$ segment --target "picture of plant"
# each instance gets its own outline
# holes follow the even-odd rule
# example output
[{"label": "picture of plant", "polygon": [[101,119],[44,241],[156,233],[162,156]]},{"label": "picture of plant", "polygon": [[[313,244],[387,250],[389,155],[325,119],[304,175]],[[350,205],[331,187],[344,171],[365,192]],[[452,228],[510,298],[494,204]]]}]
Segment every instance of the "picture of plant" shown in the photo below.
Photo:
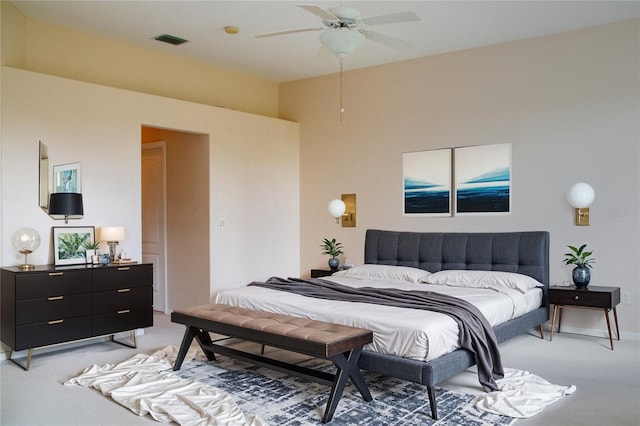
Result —
[{"label": "picture of plant", "polygon": [[53,227],[54,258],[55,265],[66,265],[86,263],[86,252],[85,243],[94,241],[95,230],[94,227]]}]

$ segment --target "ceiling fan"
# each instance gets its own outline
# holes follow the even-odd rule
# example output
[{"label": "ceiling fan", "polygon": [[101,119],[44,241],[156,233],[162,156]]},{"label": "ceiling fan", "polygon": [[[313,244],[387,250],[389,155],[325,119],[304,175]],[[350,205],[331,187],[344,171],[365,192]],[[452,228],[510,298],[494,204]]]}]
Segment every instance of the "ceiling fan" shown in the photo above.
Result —
[{"label": "ceiling fan", "polygon": [[420,17],[412,12],[401,12],[363,18],[358,10],[342,6],[341,1],[341,6],[332,8],[327,10],[315,5],[309,5],[301,4],[297,6],[321,18],[324,26],[320,27],[306,28],[261,34],[254,37],[261,38],[313,31],[319,31],[326,30],[320,36],[321,43],[337,57],[342,60],[350,56],[361,43],[366,39],[374,41],[395,49],[406,50],[412,47],[411,43],[368,29],[369,26],[385,24],[419,21]]}]

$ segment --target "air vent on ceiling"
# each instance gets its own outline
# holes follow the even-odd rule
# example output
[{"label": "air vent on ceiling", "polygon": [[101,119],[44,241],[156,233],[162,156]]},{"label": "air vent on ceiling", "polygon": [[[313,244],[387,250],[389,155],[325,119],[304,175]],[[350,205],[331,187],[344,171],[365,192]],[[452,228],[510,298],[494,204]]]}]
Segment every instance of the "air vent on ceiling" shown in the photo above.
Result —
[{"label": "air vent on ceiling", "polygon": [[154,37],[155,40],[163,42],[174,45],[180,45],[187,42],[188,40],[183,39],[179,37],[167,34],[163,34],[158,36]]}]

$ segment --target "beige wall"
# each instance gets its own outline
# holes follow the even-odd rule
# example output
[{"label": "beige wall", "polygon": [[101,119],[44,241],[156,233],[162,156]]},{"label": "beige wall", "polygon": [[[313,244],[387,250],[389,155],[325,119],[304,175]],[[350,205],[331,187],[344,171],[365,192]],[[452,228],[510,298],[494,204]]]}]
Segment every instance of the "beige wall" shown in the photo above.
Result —
[{"label": "beige wall", "polygon": [[[323,237],[335,237],[346,245],[344,261],[357,264],[363,262],[363,238],[367,228],[421,231],[479,231],[548,230],[551,234],[551,278],[554,283],[570,280],[570,268],[561,263],[567,244],[587,243],[597,259],[591,285],[618,286],[631,297],[632,304],[619,306],[621,329],[628,333],[639,333],[640,277],[640,245],[639,60],[639,20],[635,20],[596,28],[448,54],[344,73],[344,121],[339,121],[338,77],[334,75],[281,84],[281,117],[301,123],[301,242],[303,271],[325,266],[327,260],[318,247]],[[513,184],[512,215],[442,218],[402,217],[402,152],[495,143],[512,143]],[[578,180],[590,183],[597,191],[589,228],[573,226],[573,213],[565,198],[565,191]],[[327,202],[343,193],[357,193],[357,228],[340,228],[327,213]],[[574,310],[566,312],[566,325],[602,333],[604,324],[602,315]]]},{"label": "beige wall", "polygon": [[[171,129],[208,136],[209,142],[207,149],[196,148],[201,155],[207,155],[209,200],[206,211],[197,211],[200,222],[225,216],[227,227],[222,230],[211,225],[200,230],[210,242],[209,249],[206,297],[220,290],[263,278],[269,274],[289,276],[299,274],[299,178],[298,124],[287,121],[70,80],[11,68],[2,67],[2,162],[1,166],[2,224],[0,265],[14,265],[23,261],[11,246],[10,237],[19,227],[28,226],[35,228],[42,236],[42,246],[29,257],[34,264],[52,263],[50,232],[52,226],[62,226],[62,222],[53,220],[38,207],[38,140],[48,144],[50,166],[79,161],[82,166],[82,184],[85,212],[83,219],[70,222],[70,226],[97,226],[120,225],[125,227],[127,238],[119,246],[136,260],[141,257],[141,126]],[[187,255],[187,246],[183,240],[176,248],[181,256]],[[183,270],[180,279],[189,280],[188,271]],[[207,261],[193,267],[207,270]],[[174,215],[186,215],[183,210]]]},{"label": "beige wall", "polygon": [[18,68],[141,92],[179,99],[274,117],[278,116],[278,85],[273,82],[231,71],[209,64],[198,63],[163,51],[144,49],[131,45],[64,28],[24,17],[15,7],[6,1],[2,1],[2,65]]}]

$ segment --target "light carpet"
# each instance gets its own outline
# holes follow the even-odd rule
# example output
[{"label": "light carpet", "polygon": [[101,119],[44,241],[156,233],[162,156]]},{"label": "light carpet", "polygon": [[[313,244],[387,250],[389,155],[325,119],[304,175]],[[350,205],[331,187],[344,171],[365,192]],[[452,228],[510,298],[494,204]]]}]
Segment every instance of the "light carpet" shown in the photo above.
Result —
[{"label": "light carpet", "polygon": [[[206,362],[203,358],[197,359],[195,350],[190,351],[180,370],[173,373],[172,367],[178,347],[169,346],[151,355],[138,354],[120,363],[87,367],[81,375],[67,380],[64,385],[79,385],[95,388],[140,416],[149,415],[159,422],[173,422],[183,425],[232,425],[261,426],[268,424],[288,426],[307,425],[319,425],[330,391],[329,387],[265,368],[258,367],[220,355],[216,361]],[[442,389],[436,391],[439,420],[431,419],[426,387],[402,380],[365,372],[365,379],[375,400],[366,403],[352,384],[346,387],[330,425],[398,425],[417,424],[431,426],[467,425],[482,426],[513,424],[513,418],[480,410],[474,404],[475,396]],[[316,359],[301,363],[308,367],[330,371],[334,368],[332,364]]]}]

